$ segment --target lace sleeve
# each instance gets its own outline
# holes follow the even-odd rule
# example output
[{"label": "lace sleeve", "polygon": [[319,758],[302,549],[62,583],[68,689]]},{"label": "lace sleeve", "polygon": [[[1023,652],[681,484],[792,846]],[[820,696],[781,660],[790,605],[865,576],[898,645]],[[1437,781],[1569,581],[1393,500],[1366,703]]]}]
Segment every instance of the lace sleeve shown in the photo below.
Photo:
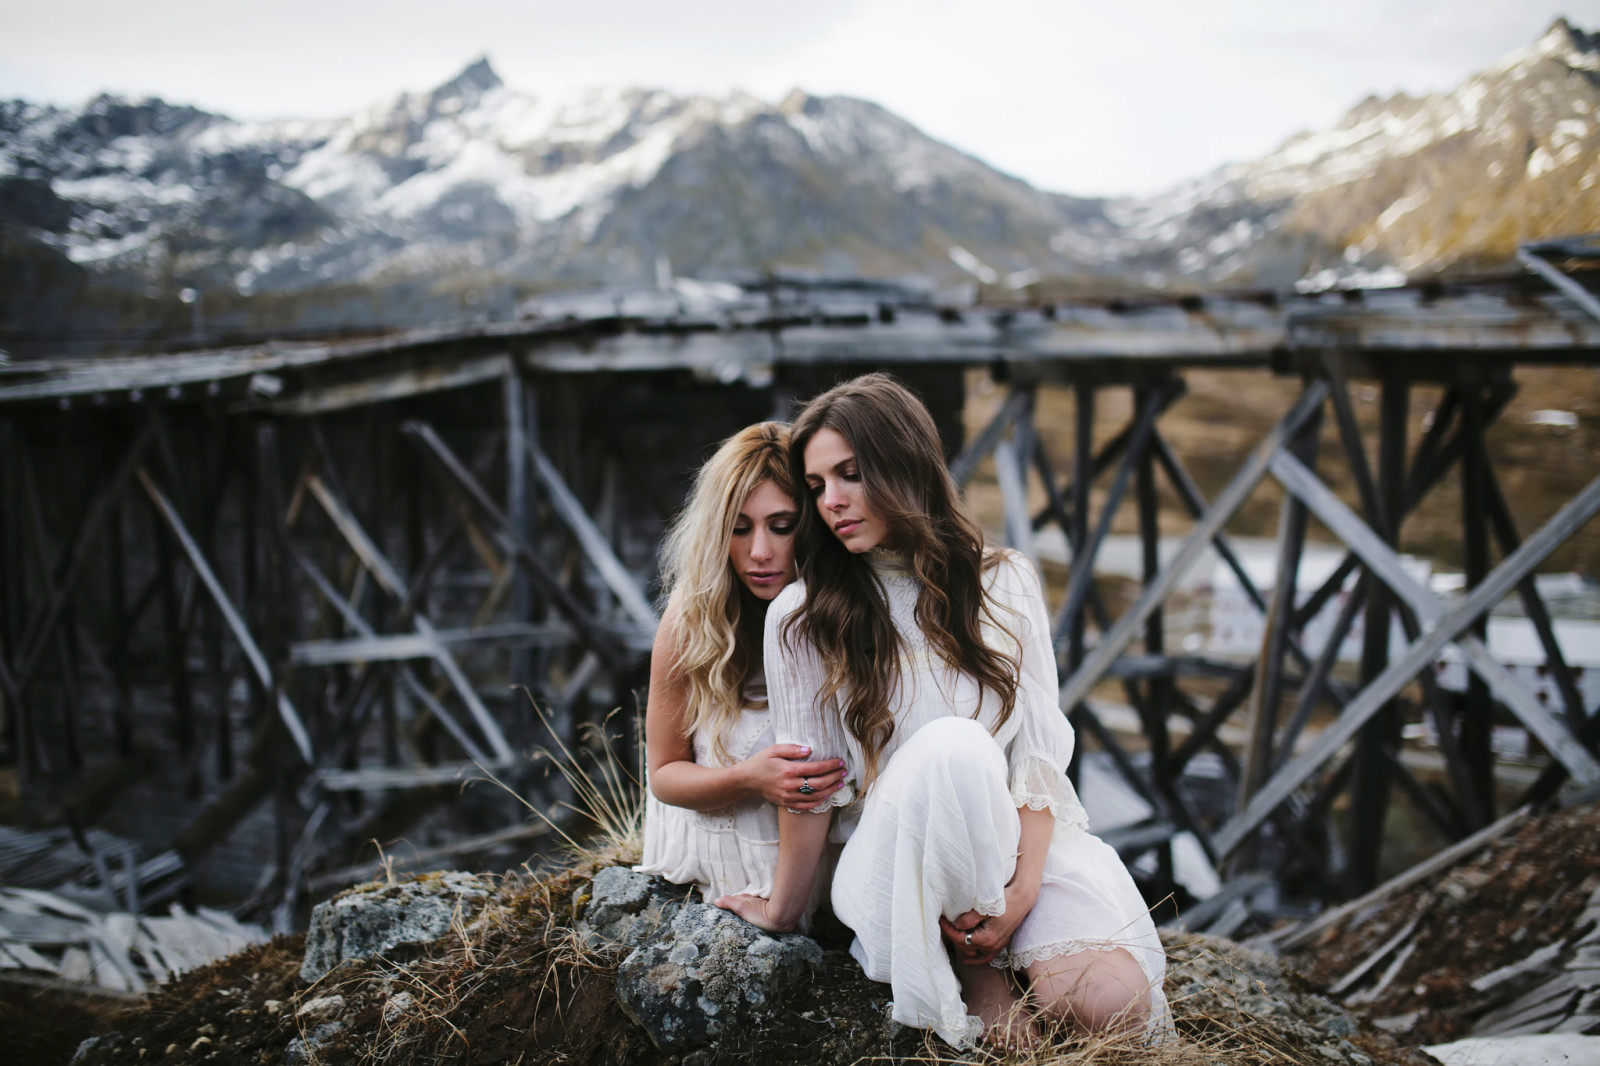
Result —
[{"label": "lace sleeve", "polygon": [[[832,709],[821,706],[818,697],[826,677],[819,655],[809,642],[785,632],[785,622],[804,602],[804,585],[797,581],[786,588],[769,606],[765,625],[764,644],[764,668],[775,742],[807,746],[811,749],[810,762],[836,758],[851,762],[842,723]],[[850,765],[845,783],[814,811],[824,814],[855,799],[854,767]]]},{"label": "lace sleeve", "polygon": [[1009,782],[1013,800],[1018,807],[1050,809],[1057,819],[1087,829],[1087,816],[1066,771],[1074,749],[1075,733],[1058,704],[1059,688],[1049,622],[1041,587],[1029,561],[1014,553],[1008,553],[998,565],[993,594],[1001,607],[1010,610],[1009,626],[1014,628],[1021,663],[1015,715],[1021,720],[1008,752]]}]

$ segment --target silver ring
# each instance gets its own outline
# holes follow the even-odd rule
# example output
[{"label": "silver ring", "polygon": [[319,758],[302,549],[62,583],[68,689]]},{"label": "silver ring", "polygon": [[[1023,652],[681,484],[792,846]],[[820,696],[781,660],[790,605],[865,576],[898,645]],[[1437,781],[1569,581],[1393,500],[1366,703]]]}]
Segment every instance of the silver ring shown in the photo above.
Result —
[{"label": "silver ring", "polygon": [[809,777],[804,777],[801,785],[798,790],[799,794],[807,796],[814,794],[816,789],[809,784]]},{"label": "silver ring", "polygon": [[972,946],[973,942],[973,935],[971,931],[966,931],[964,938],[964,942],[966,946]]}]

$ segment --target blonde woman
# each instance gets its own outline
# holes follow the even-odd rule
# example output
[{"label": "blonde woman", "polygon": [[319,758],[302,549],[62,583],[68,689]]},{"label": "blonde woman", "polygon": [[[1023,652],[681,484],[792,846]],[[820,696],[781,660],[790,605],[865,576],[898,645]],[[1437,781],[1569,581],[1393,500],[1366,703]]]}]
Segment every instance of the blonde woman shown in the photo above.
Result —
[{"label": "blonde woman", "polygon": [[[767,605],[795,578],[794,534],[800,516],[787,456],[788,430],[782,423],[766,422],[749,427],[725,441],[700,470],[687,503],[664,542],[663,574],[668,600],[654,645],[646,717],[648,788],[642,870],[678,883],[700,885],[708,900],[727,893],[770,893],[778,852],[777,806],[804,811],[827,803],[844,777],[841,758],[808,762],[809,748],[774,742],[763,673],[762,644]],[[807,895],[807,914],[826,891],[826,862],[820,863]]]}]

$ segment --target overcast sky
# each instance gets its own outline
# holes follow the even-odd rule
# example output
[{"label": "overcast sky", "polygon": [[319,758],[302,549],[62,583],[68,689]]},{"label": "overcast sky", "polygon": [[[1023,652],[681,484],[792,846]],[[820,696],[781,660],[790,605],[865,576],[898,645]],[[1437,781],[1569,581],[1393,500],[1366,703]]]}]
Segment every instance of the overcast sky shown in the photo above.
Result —
[{"label": "overcast sky", "polygon": [[793,88],[858,96],[879,102],[934,135],[1049,190],[1085,194],[1148,193],[1228,161],[1261,155],[1298,130],[1329,125],[1366,94],[1440,91],[1538,37],[1559,14],[1586,31],[1600,30],[1600,0],[1138,0],[809,0],[803,3],[538,0],[274,0],[245,7],[222,0],[0,0],[0,97],[78,105],[99,91],[164,97],[242,118],[319,117],[349,113],[402,90],[429,89],[484,54],[512,87],[535,94],[581,85],[630,84],[718,94],[741,88],[775,102]]}]

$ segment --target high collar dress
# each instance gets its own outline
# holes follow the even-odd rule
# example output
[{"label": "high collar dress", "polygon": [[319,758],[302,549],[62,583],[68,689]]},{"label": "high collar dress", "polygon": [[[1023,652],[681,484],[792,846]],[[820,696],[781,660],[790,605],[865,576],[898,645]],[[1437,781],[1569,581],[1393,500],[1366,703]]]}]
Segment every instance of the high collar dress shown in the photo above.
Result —
[{"label": "high collar dress", "polygon": [[1127,949],[1139,964],[1150,990],[1149,1034],[1156,1039],[1170,1027],[1163,983],[1166,959],[1146,905],[1116,851],[1088,832],[1088,818],[1066,773],[1074,745],[1074,733],[1057,703],[1059,689],[1044,599],[1031,564],[1013,552],[998,552],[984,578],[992,609],[983,626],[986,643],[1018,658],[1020,677],[1013,714],[999,723],[1000,698],[942,660],[916,624],[915,609],[921,585],[903,556],[877,549],[867,553],[900,641],[900,682],[890,701],[895,730],[881,754],[876,781],[864,782],[866,761],[835,707],[820,700],[825,674],[816,649],[784,624],[806,602],[803,583],[791,584],[768,608],[764,649],[770,711],[776,742],[808,745],[817,759],[844,758],[848,783],[830,798],[839,813],[829,837],[845,843],[831,884],[832,909],[856,935],[850,950],[870,978],[892,985],[892,1017],[901,1024],[933,1029],[957,1047],[977,1040],[984,1027],[966,1008],[937,920],[975,910],[988,916],[1004,913],[1004,889],[1014,870],[1020,834],[1019,808],[1049,809],[1055,821],[1038,900],[994,965],[1024,969],[1032,963],[1087,950]]}]

